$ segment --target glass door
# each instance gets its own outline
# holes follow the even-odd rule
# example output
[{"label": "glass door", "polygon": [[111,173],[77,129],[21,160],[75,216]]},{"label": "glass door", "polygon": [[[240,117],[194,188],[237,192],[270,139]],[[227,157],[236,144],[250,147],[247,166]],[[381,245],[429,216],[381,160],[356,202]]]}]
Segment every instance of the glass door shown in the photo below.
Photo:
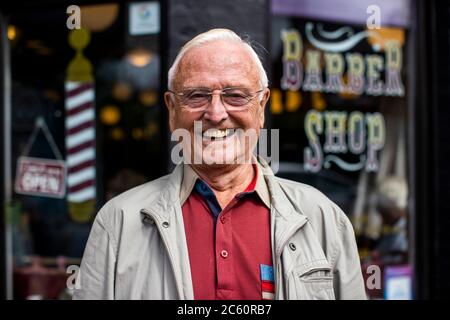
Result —
[{"label": "glass door", "polygon": [[10,55],[11,90],[10,157],[11,198],[7,200],[12,251],[13,295],[15,299],[68,299],[71,295],[72,276],[80,262],[93,219],[99,208],[112,197],[130,188],[162,175],[166,167],[163,156],[166,152],[163,104],[160,98],[161,79],[160,46],[160,2],[147,2],[113,3],[64,7],[60,5],[51,5],[11,12],[6,16]]}]

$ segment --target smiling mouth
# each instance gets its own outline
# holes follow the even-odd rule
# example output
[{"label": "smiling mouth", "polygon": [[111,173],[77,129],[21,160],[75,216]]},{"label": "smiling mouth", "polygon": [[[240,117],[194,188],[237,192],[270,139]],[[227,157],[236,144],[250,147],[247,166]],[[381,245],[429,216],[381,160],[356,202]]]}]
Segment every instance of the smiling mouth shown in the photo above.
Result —
[{"label": "smiling mouth", "polygon": [[217,129],[213,128],[207,130],[203,132],[202,136],[203,140],[218,141],[224,140],[230,137],[235,133],[235,129],[234,128],[224,129]]}]

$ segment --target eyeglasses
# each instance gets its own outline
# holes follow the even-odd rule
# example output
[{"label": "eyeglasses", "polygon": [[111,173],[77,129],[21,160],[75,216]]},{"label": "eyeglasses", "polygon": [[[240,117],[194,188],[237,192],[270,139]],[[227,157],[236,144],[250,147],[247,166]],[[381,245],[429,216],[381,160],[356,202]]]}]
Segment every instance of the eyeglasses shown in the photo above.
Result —
[{"label": "eyeglasses", "polygon": [[249,102],[256,97],[256,95],[265,89],[262,89],[255,92],[249,92],[248,89],[235,87],[228,88],[225,88],[221,90],[212,90],[205,88],[190,88],[186,89],[181,92],[175,92],[171,90],[167,91],[180,98],[182,105],[194,111],[204,111],[210,103],[215,91],[219,93],[223,104],[227,110],[243,110],[247,109]]}]

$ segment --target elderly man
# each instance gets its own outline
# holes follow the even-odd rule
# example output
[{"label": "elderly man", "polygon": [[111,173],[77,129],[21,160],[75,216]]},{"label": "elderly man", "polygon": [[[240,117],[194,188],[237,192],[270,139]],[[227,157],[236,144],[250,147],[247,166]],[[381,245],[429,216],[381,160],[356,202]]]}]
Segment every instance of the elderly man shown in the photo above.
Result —
[{"label": "elderly man", "polygon": [[258,57],[251,46],[230,30],[214,29],[195,37],[182,48],[169,72],[169,89],[165,96],[171,131],[182,130],[188,134],[183,137],[183,163],[178,165],[171,174],[128,191],[108,202],[97,215],[84,253],[74,298],[83,299],[365,299],[365,292],[353,230],[345,214],[323,194],[309,186],[275,177],[266,162],[251,156],[256,140],[241,133],[254,130],[257,136],[264,124],[264,110],[270,93],[266,74]]}]

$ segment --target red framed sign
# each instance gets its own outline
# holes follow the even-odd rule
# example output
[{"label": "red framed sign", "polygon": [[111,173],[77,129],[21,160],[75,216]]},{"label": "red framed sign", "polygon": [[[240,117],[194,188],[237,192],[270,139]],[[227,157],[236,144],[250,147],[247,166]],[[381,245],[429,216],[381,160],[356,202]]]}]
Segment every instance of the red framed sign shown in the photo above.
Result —
[{"label": "red framed sign", "polygon": [[62,198],[65,196],[66,176],[65,162],[61,160],[26,157],[19,157],[17,165],[15,185],[15,193],[22,194],[58,198]]}]

